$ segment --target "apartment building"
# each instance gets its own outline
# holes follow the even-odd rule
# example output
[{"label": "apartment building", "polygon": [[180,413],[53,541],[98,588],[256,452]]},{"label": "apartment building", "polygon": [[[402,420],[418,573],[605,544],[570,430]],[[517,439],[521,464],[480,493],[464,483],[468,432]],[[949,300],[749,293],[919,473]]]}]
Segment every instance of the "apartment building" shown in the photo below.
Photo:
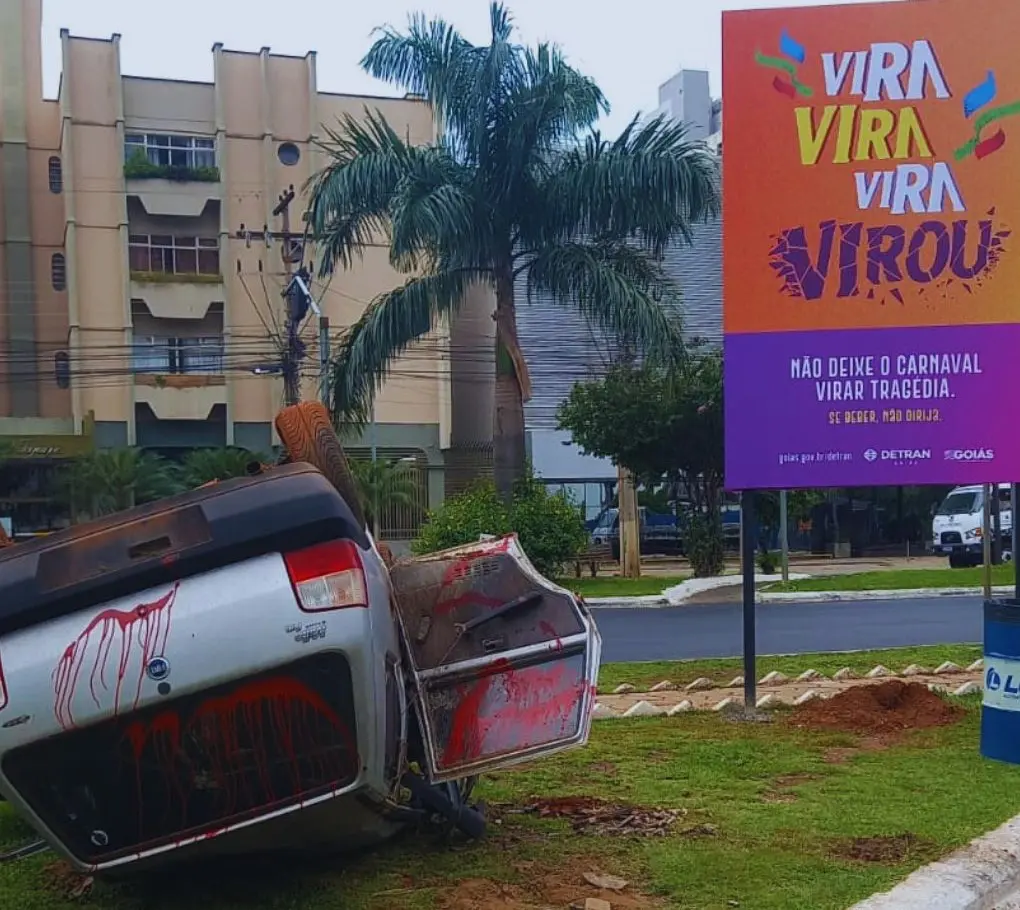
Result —
[{"label": "apartment building", "polygon": [[[283,400],[282,380],[268,367],[278,355],[271,338],[283,319],[284,264],[279,243],[267,245],[258,232],[282,227],[272,209],[291,186],[298,194],[290,209],[292,229],[301,231],[305,181],[322,167],[326,157],[316,143],[341,118],[375,109],[412,142],[431,142],[435,127],[430,107],[419,99],[347,96],[320,91],[314,51],[299,57],[212,47],[211,83],[134,77],[120,71],[120,34],[98,40],[61,32],[62,71],[58,99],[43,99],[41,52],[42,0],[6,0],[0,5],[1,119],[0,131],[0,436],[19,458],[57,457],[99,447],[135,445],[159,449],[231,444],[265,452],[275,442],[272,420]],[[436,465],[450,444],[451,385],[444,338],[430,338],[400,361],[377,399],[375,440],[379,446]],[[353,268],[314,290],[335,334],[350,326],[371,299],[405,280],[390,267],[384,238]],[[316,398],[318,358],[316,325],[308,325],[305,391]],[[296,249],[292,258],[315,261],[314,249]],[[256,239],[237,236],[243,225]]]}]

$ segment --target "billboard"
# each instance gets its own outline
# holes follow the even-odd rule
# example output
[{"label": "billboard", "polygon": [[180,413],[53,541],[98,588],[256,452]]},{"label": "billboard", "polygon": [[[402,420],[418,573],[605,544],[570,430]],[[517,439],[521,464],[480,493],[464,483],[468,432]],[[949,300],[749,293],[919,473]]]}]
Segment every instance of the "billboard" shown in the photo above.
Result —
[{"label": "billboard", "polygon": [[1020,478],[1020,252],[1014,230],[1020,230],[1020,56],[1013,45],[1020,30],[1020,5],[1006,0],[930,0],[723,13],[724,275],[726,486],[732,490],[1004,481]]}]

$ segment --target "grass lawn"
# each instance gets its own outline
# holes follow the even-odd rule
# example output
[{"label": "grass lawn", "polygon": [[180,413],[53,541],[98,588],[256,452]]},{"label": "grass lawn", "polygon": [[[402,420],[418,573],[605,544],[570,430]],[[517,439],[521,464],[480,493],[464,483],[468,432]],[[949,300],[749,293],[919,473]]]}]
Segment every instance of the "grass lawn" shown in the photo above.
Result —
[{"label": "grass lawn", "polygon": [[[594,893],[581,880],[585,870],[624,877],[631,884],[615,908],[722,910],[737,906],[759,910],[840,910],[1002,822],[1020,809],[1016,769],[982,760],[977,753],[979,708],[972,698],[960,725],[915,733],[888,749],[855,749],[856,739],[848,734],[812,733],[791,728],[780,713],[771,724],[741,725],[711,714],[598,723],[590,747],[484,780],[484,795],[501,821],[483,843],[454,845],[407,837],[368,857],[317,864],[266,860],[239,868],[219,866],[214,874],[193,872],[134,885],[98,885],[84,902],[67,900],[68,885],[52,857],[42,856],[0,867],[0,907],[22,910],[191,910],[472,910],[535,910],[563,908]],[[677,810],[681,816],[674,831],[664,838],[575,833],[566,821],[507,812],[504,807],[523,807],[542,797],[593,796],[615,803]],[[904,850],[876,861],[845,858],[848,838],[900,837]],[[0,844],[18,844],[31,836],[0,806]]]},{"label": "grass lawn", "polygon": [[[982,567],[963,569],[907,569],[824,576],[770,585],[766,590],[776,592],[897,590],[921,588],[968,587],[981,588],[984,582],[984,571]],[[992,567],[993,585],[1001,586],[1014,584],[1014,566],[1010,563]]]},{"label": "grass lawn", "polygon": [[[791,677],[811,668],[828,675],[848,666],[861,676],[879,663],[896,672],[912,664],[932,669],[949,660],[965,667],[983,655],[980,645],[957,644],[883,650],[758,657],[758,679],[774,670]],[[621,683],[629,683],[641,690],[667,679],[681,686],[701,677],[707,677],[723,686],[743,671],[741,659],[737,658],[682,661],[658,661],[606,664],[601,667],[598,684],[598,692],[608,694]]]},{"label": "grass lawn", "polygon": [[600,576],[593,578],[587,574],[580,578],[571,577],[558,579],[558,583],[568,589],[587,597],[640,596],[661,594],[663,590],[686,581],[688,576],[674,575],[647,575],[634,579],[611,576]]}]

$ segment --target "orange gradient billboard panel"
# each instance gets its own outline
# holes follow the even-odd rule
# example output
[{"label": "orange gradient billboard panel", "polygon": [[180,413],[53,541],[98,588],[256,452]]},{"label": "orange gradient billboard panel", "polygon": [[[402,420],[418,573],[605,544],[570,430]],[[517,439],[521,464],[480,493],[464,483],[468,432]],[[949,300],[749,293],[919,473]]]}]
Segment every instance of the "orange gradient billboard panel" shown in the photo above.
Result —
[{"label": "orange gradient billboard panel", "polygon": [[725,329],[736,333],[861,328],[1013,323],[1020,314],[1020,256],[1005,255],[1013,228],[1020,228],[1020,54],[1014,49],[1020,30],[1020,4],[1004,0],[930,0],[924,3],[861,4],[724,13]]}]

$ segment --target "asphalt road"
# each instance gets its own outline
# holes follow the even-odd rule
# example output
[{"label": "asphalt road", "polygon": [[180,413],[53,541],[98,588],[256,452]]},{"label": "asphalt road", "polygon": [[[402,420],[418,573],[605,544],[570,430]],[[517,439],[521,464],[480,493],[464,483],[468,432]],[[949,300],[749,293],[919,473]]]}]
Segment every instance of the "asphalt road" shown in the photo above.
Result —
[{"label": "asphalt road", "polygon": [[[757,604],[757,649],[759,654],[779,654],[870,649],[982,641],[982,600],[974,597],[938,597],[925,599],[872,600],[795,604]],[[742,608],[739,602],[652,609],[595,609],[593,613],[603,637],[603,662],[689,659],[715,657],[737,657],[742,653]]]}]

